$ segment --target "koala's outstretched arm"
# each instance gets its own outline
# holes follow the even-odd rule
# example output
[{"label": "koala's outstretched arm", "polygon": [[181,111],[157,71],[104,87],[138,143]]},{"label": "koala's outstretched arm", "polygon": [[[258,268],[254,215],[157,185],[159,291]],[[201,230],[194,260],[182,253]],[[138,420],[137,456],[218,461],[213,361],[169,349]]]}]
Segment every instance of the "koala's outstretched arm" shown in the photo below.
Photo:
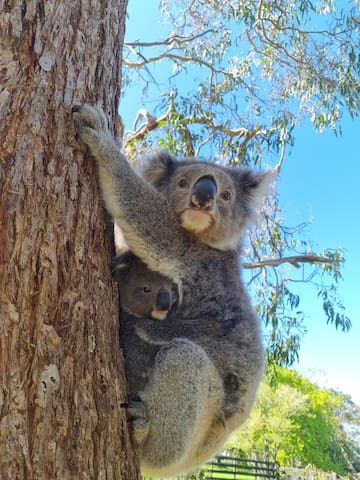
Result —
[{"label": "koala's outstretched arm", "polygon": [[[137,444],[136,450],[139,456],[142,473],[157,476],[171,476],[194,468],[193,461],[194,453],[203,442],[223,401],[223,390],[222,381],[205,351],[199,346],[186,339],[175,339],[162,348],[157,355],[153,372],[146,387],[140,394],[141,401],[136,408],[133,403],[130,413],[135,419],[133,424],[134,430],[134,439]],[[146,410],[147,418],[142,418]],[[146,427],[146,437],[144,440],[144,431]]]},{"label": "koala's outstretched arm", "polygon": [[158,271],[179,283],[178,274],[181,270],[178,252],[183,250],[184,232],[179,228],[165,198],[135,172],[119,149],[108,128],[108,121],[102,110],[98,106],[82,105],[73,107],[74,122],[78,136],[89,148],[96,161],[101,190],[107,209],[123,231],[126,241],[134,253],[138,256],[153,270]]}]

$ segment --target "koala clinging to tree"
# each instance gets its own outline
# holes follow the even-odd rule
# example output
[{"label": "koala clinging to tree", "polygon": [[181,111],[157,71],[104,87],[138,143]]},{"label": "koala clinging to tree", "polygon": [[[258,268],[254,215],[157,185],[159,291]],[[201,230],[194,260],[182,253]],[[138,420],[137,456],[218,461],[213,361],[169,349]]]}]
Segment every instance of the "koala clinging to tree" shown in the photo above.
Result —
[{"label": "koala clinging to tree", "polygon": [[[248,169],[234,169],[192,159],[180,161],[165,153],[153,157],[144,171],[144,178],[136,174],[118,148],[109,131],[106,117],[98,107],[83,105],[73,109],[77,131],[80,139],[88,146],[96,161],[101,190],[108,210],[123,231],[126,242],[134,253],[151,269],[171,279],[179,288],[179,316],[175,321],[187,335],[171,334],[168,318],[158,323],[160,343],[148,381],[136,400],[131,402],[129,411],[133,417],[133,434],[143,473],[158,476],[169,476],[193,469],[219,450],[229,434],[247,418],[263,371],[264,355],[259,324],[240,278],[239,258],[242,234],[267,186],[273,180],[274,172],[255,172]],[[152,341],[144,326],[140,329],[146,341]],[[222,366],[226,358],[229,375],[225,378]],[[226,389],[234,394],[228,395]]]},{"label": "koala clinging to tree", "polygon": [[129,251],[114,258],[112,262],[112,268],[113,276],[119,287],[121,311],[120,332],[121,343],[124,354],[128,393],[135,394],[143,389],[149,378],[150,373],[154,365],[155,358],[159,350],[159,346],[144,340],[137,333],[137,328],[148,322],[153,326],[166,318],[170,310],[176,305],[178,298],[176,285],[161,274],[151,271],[141,260]]}]

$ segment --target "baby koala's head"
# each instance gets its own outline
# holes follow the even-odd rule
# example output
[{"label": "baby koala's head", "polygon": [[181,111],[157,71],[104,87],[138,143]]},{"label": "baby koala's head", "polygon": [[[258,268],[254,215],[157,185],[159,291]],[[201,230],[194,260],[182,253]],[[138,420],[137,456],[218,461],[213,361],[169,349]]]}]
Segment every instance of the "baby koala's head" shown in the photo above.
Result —
[{"label": "baby koala's head", "polygon": [[178,300],[178,291],[176,285],[168,278],[156,272],[151,271],[136,255],[129,251],[114,258],[112,262],[112,267],[113,277],[119,286],[120,304],[123,309],[130,314],[142,318],[151,318],[159,320],[164,320],[172,307]]}]

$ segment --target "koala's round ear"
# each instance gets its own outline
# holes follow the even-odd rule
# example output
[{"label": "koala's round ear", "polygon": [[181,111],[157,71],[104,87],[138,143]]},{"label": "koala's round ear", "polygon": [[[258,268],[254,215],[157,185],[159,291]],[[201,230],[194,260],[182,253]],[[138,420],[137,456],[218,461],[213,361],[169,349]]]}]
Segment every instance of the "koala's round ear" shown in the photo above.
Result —
[{"label": "koala's round ear", "polygon": [[113,257],[111,263],[111,271],[113,276],[115,276],[116,272],[116,271],[123,270],[129,268],[130,264],[134,258],[136,256],[130,251],[128,251],[120,255]]},{"label": "koala's round ear", "polygon": [[162,183],[163,180],[169,178],[175,170],[179,162],[176,158],[171,155],[168,151],[164,150],[159,152],[147,160],[141,168],[141,172],[143,177],[152,185],[157,186]]},{"label": "koala's round ear", "polygon": [[269,194],[271,190],[271,186],[276,178],[277,174],[276,170],[258,171],[250,169],[239,169],[237,172],[237,177],[236,181],[241,197],[247,199],[247,206],[250,211],[257,209]]}]

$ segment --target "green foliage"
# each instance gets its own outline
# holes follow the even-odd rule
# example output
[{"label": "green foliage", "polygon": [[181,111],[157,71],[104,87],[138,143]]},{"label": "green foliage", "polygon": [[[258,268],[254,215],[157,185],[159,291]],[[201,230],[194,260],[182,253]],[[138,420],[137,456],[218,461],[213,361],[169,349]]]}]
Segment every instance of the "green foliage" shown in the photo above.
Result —
[{"label": "green foliage", "polygon": [[[156,82],[156,64],[165,59],[170,66],[167,74],[170,78],[168,92],[163,97],[163,111],[175,101],[176,109],[188,125],[204,126],[205,130],[195,143],[196,151],[201,152],[205,139],[208,148],[234,161],[257,164],[269,150],[278,151],[284,143],[291,144],[293,127],[302,119],[309,118],[317,129],[331,128],[339,132],[339,123],[345,110],[355,117],[360,111],[360,91],[359,17],[357,8],[338,9],[332,1],[304,2],[243,1],[235,5],[228,0],[195,3],[184,0],[173,2],[162,0],[163,19],[169,22],[169,35],[166,40],[146,44],[134,42],[125,46],[125,65],[145,68],[144,91]],[[191,90],[178,93],[180,85],[194,86]],[[244,130],[243,134],[236,133],[240,125]]]},{"label": "green foliage", "polygon": [[350,320],[345,314],[344,307],[337,293],[337,286],[342,279],[340,271],[340,266],[344,260],[341,250],[333,251],[329,249],[318,253],[319,258],[328,261],[323,261],[306,263],[306,257],[311,260],[311,256],[314,252],[311,241],[306,238],[306,232],[309,226],[309,221],[295,227],[286,226],[283,221],[278,198],[274,196],[265,205],[262,217],[262,223],[258,223],[258,228],[251,230],[249,234],[249,247],[246,251],[247,256],[245,260],[253,265],[263,259],[271,258],[283,259],[293,255],[298,256],[294,262],[274,266],[270,264],[263,268],[252,268],[245,277],[248,283],[259,314],[264,322],[268,356],[268,361],[277,365],[290,366],[297,360],[302,339],[306,332],[306,328],[299,286],[309,285],[315,290],[315,294],[321,301],[327,324],[334,324],[336,328],[347,332],[351,326]]},{"label": "green foliage", "polygon": [[[161,4],[162,18],[169,26],[168,38],[146,43],[140,41],[124,44],[125,77],[129,83],[134,81],[134,73],[140,77],[145,99],[161,98],[153,111],[160,111],[160,117],[148,119],[137,129],[126,134],[124,141],[128,154],[134,157],[155,146],[169,149],[173,154],[204,156],[220,163],[255,166],[276,161],[280,169],[286,150],[293,146],[295,129],[307,118],[319,131],[329,128],[341,134],[341,119],[345,111],[354,117],[360,113],[360,18],[356,7],[339,8],[330,0],[287,2],[274,2],[269,0],[233,2],[226,0],[199,2],[162,0]],[[249,269],[246,277],[265,326],[269,362],[279,365],[290,365],[297,359],[302,338],[306,331],[304,315],[298,284],[312,285],[322,305],[326,322],[345,332],[351,325],[337,292],[343,255],[340,249],[316,252],[306,233],[309,221],[292,228],[284,224],[278,198],[274,195],[264,207],[261,226],[250,232],[244,260]],[[273,260],[296,256],[296,260],[272,264]],[[158,90],[166,84],[160,97]]]},{"label": "green foliage", "polygon": [[250,417],[244,426],[235,433],[227,444],[227,448],[234,453],[247,456],[254,455],[260,459],[266,459],[279,462],[280,466],[304,467],[310,464],[323,471],[334,471],[340,475],[353,471],[358,461],[360,450],[360,445],[356,443],[356,434],[349,434],[349,424],[358,428],[360,409],[353,404],[348,404],[349,398],[338,393],[320,388],[316,385],[293,370],[284,369],[276,369],[275,376],[268,374],[260,389],[256,404]]}]

